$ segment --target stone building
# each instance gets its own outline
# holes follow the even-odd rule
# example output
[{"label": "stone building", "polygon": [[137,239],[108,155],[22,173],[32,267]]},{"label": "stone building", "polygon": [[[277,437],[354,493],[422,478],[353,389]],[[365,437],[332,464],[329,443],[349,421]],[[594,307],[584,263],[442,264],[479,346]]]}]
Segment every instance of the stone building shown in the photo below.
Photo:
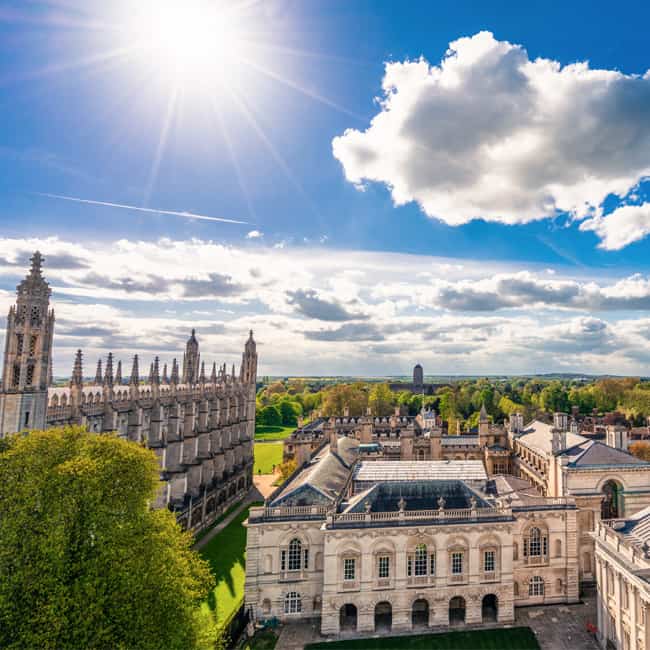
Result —
[{"label": "stone building", "polygon": [[487,477],[482,461],[361,461],[358,440],[333,434],[329,445],[325,445],[260,507],[251,509],[248,526],[245,602],[256,619],[277,617],[285,621],[318,617],[322,633],[408,631],[484,622],[513,622],[515,605],[576,602],[578,598],[578,558],[575,538],[577,509],[572,498],[548,499],[525,490],[531,486],[513,477]]},{"label": "stone building", "polygon": [[413,371],[412,382],[395,382],[389,384],[390,389],[397,392],[402,391],[408,391],[416,394],[429,395],[433,395],[437,389],[445,385],[445,384],[424,383],[424,373],[422,365],[418,363],[414,366]]},{"label": "stone building", "polygon": [[489,473],[508,473],[510,469],[510,453],[507,447],[507,433],[505,428],[493,425],[489,420],[486,410],[482,408],[480,413],[478,432],[459,435],[449,435],[443,427],[441,419],[432,411],[424,411],[415,417],[402,415],[397,408],[391,417],[377,417],[368,413],[364,416],[351,416],[346,412],[341,417],[319,418],[297,429],[284,443],[284,461],[294,458],[300,466],[329,436],[332,431],[360,441],[360,454],[367,459],[409,460],[482,460]]},{"label": "stone building", "polygon": [[598,578],[597,606],[598,616],[598,638],[603,648],[618,648],[622,650],[642,650],[650,648],[650,507],[628,518],[600,522],[593,536],[595,540],[596,570]]},{"label": "stone building", "polygon": [[141,377],[139,356],[133,356],[129,377],[123,375],[122,364],[109,352],[104,364],[99,360],[93,381],[84,379],[82,350],[76,352],[69,386],[57,387],[51,386],[52,348],[54,313],[49,307],[50,287],[42,275],[42,257],[38,252],[33,255],[30,273],[18,286],[16,304],[10,308],[7,323],[2,384],[0,388],[0,437],[14,432],[73,424],[83,426],[94,432],[116,432],[121,437],[144,444],[155,451],[160,461],[162,486],[156,505],[170,508],[184,527],[197,530],[209,524],[231,503],[241,497],[252,484],[257,356],[252,330],[245,345],[239,372],[214,364],[209,375],[200,357],[199,344],[194,329],[186,345],[181,369],[174,358],[169,375],[166,364],[161,372],[158,356],[153,360],[146,378]]}]

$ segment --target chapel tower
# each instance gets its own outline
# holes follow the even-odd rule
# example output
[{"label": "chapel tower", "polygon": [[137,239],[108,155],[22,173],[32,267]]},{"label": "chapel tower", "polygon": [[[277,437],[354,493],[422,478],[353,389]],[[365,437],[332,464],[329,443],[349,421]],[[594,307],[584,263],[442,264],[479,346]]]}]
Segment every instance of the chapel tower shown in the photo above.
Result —
[{"label": "chapel tower", "polygon": [[190,338],[188,339],[184,356],[183,365],[183,372],[182,383],[189,384],[194,384],[198,383],[200,362],[199,344],[196,338],[195,329],[192,329]]},{"label": "chapel tower", "polygon": [[32,255],[30,272],[18,286],[16,304],[10,308],[7,320],[2,384],[0,390],[0,436],[28,429],[44,429],[46,424],[47,393],[52,371],[52,343],[54,327],[54,312],[48,308],[51,290],[42,273],[43,256],[37,251]]}]

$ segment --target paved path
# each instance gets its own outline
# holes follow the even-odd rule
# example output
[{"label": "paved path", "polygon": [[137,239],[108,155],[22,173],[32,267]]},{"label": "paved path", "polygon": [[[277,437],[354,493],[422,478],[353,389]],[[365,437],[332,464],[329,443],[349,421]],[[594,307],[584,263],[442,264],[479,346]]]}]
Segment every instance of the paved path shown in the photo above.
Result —
[{"label": "paved path", "polygon": [[278,478],[278,474],[258,474],[253,477],[254,485],[261,494],[263,498],[267,498],[276,488],[273,484]]},{"label": "paved path", "polygon": [[246,496],[240,503],[236,510],[230,513],[227,517],[214,527],[197,542],[193,546],[193,550],[199,550],[205,546],[214,536],[220,532],[236,517],[240,514],[242,510],[253,502],[258,501],[263,501],[263,497],[257,489],[257,488],[253,486]]}]

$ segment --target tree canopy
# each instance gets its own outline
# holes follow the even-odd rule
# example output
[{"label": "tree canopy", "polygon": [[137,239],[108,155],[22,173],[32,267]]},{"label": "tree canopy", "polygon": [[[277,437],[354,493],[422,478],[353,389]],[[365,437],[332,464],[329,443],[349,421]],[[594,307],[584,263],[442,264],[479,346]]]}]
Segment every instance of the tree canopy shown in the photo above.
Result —
[{"label": "tree canopy", "polygon": [[79,428],[65,428],[8,437],[0,450],[0,648],[99,648],[142,649],[214,647],[216,628],[212,621],[201,617],[198,606],[214,582],[208,565],[191,548],[191,535],[182,532],[171,512],[150,507],[160,485],[158,464],[154,453],[138,445],[110,435],[89,434]]}]

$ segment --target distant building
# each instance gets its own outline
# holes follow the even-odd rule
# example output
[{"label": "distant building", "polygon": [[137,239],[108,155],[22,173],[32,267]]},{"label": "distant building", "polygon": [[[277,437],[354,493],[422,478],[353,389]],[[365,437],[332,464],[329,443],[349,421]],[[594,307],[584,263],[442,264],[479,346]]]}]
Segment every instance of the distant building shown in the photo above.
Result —
[{"label": "distant building", "polygon": [[405,382],[396,382],[389,384],[391,390],[396,392],[403,391],[409,391],[415,394],[433,395],[437,389],[445,384],[428,384],[424,383],[424,374],[422,365],[418,364],[415,365],[413,372],[413,379],[411,383]]}]

